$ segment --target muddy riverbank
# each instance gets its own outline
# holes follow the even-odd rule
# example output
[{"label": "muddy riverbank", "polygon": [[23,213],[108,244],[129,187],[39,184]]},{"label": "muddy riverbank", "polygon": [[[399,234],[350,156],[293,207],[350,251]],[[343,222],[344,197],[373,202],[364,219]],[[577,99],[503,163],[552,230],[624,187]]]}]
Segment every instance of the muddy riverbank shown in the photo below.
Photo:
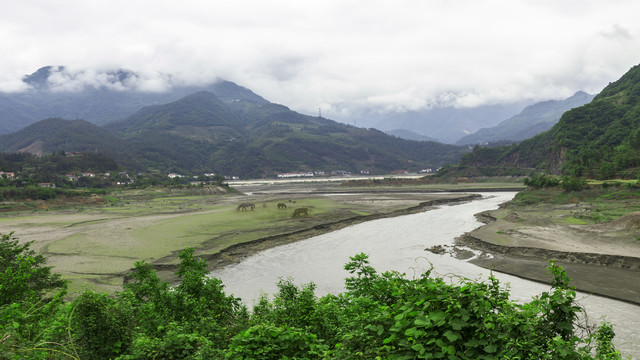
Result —
[{"label": "muddy riverbank", "polygon": [[485,225],[460,237],[457,243],[482,251],[481,255],[470,261],[478,266],[536,281],[549,282],[549,277],[545,270],[551,260],[564,267],[574,287],[582,291],[634,303],[640,305],[640,243],[637,239],[638,225],[633,219],[636,215],[632,214],[607,224],[579,225],[549,220],[565,216],[569,213],[575,214],[576,209],[558,206],[545,209],[514,209],[507,206],[476,215]]}]

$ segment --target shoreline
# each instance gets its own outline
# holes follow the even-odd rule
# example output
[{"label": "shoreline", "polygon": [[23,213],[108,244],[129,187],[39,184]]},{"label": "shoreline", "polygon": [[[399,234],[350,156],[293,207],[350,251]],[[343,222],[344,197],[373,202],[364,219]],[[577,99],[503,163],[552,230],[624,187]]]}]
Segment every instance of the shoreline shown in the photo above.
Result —
[{"label": "shoreline", "polygon": [[[468,262],[473,264],[491,270],[550,285],[550,277],[547,273],[548,259],[554,259],[556,263],[564,268],[571,280],[571,286],[584,293],[593,294],[633,304],[640,306],[640,258],[616,255],[559,251],[535,247],[524,247],[500,245],[484,240],[477,230],[486,228],[498,219],[487,214],[491,211],[476,214],[477,219],[485,224],[473,231],[462,235],[456,239],[456,244],[482,251],[484,254]],[[482,196],[476,193],[463,196],[425,201],[413,206],[384,213],[377,213],[369,215],[360,215],[314,225],[310,227],[285,233],[277,234],[230,246],[215,253],[198,255],[207,261],[209,271],[237,263],[254,254],[266,249],[295,242],[364,222],[379,219],[406,215],[426,211],[437,205],[472,201]],[[173,282],[177,279],[174,273],[177,269],[177,264],[161,264],[152,264],[159,275]],[[132,269],[123,276],[126,282]]]},{"label": "shoreline", "polygon": [[[270,248],[291,243],[334,231],[353,225],[373,220],[394,217],[428,211],[437,205],[467,202],[480,198],[481,194],[467,194],[467,195],[442,199],[435,199],[422,202],[417,205],[384,213],[376,213],[369,215],[358,215],[344,219],[317,224],[311,227],[290,232],[273,235],[242,243],[232,245],[213,254],[196,255],[206,260],[209,270],[213,270],[237,263],[250,256],[260,251]],[[160,274],[171,281],[176,279],[174,273],[177,269],[178,264],[153,264],[153,268]],[[124,277],[126,282],[133,268]]]},{"label": "shoreline", "polygon": [[551,277],[547,273],[547,268],[550,260],[563,267],[571,280],[570,285],[579,291],[622,301],[640,306],[640,257],[591,252],[569,251],[563,251],[545,248],[543,243],[538,246],[525,246],[504,244],[498,244],[490,234],[505,228],[494,226],[498,219],[485,212],[476,214],[478,220],[486,224],[473,231],[464,234],[456,240],[457,245],[464,246],[481,251],[482,255],[468,262],[479,266],[491,270],[550,285]]}]

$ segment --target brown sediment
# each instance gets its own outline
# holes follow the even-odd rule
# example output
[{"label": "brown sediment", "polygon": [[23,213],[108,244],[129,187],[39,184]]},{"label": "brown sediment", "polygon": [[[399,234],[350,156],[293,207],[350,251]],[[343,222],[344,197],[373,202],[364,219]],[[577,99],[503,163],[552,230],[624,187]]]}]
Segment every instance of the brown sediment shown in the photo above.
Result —
[{"label": "brown sediment", "polygon": [[477,214],[478,219],[487,224],[458,238],[457,243],[482,251],[482,255],[470,262],[482,267],[536,281],[549,283],[552,277],[545,271],[551,260],[564,268],[571,281],[571,285],[583,292],[600,295],[640,305],[640,256],[638,256],[640,245],[634,238],[633,231],[613,234],[612,228],[619,226],[620,220],[611,224],[587,225],[582,226],[550,224],[541,225],[539,219],[533,219],[530,213],[518,214],[514,211],[503,212],[500,219],[496,210]]}]

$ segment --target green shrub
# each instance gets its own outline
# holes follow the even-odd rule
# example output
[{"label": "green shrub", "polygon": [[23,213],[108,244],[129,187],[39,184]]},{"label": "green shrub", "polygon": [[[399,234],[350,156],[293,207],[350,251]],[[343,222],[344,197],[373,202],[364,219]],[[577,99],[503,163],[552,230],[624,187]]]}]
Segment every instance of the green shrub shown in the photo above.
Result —
[{"label": "green shrub", "polygon": [[586,179],[581,177],[572,177],[566,176],[562,178],[561,185],[562,189],[566,192],[575,192],[587,189],[589,188],[588,183]]},{"label": "green shrub", "polygon": [[554,187],[560,185],[560,180],[556,177],[551,176],[540,173],[541,174],[536,174],[530,177],[525,178],[524,183],[527,186],[535,188],[539,188]]},{"label": "green shrub", "polygon": [[[177,284],[173,286],[159,278],[152,266],[143,262],[138,264],[123,292],[112,296],[86,291],[70,304],[62,303],[64,292],[42,302],[41,292],[23,285],[22,296],[6,297],[0,307],[0,358],[51,359],[194,359],[422,359],[437,358],[462,359],[621,359],[612,344],[614,334],[611,325],[603,324],[591,337],[581,338],[582,324],[577,324],[580,309],[575,302],[576,294],[562,268],[552,263],[549,267],[552,276],[551,289],[523,305],[510,300],[509,293],[492,275],[487,282],[463,280],[456,284],[432,275],[430,271],[415,279],[408,279],[396,272],[379,273],[370,265],[366,254],[355,255],[344,267],[350,274],[343,294],[315,297],[313,283],[298,287],[290,280],[281,280],[273,300],[263,297],[250,315],[237,299],[225,293],[220,280],[209,278],[205,261],[194,257],[192,249],[180,253]],[[1,283],[29,283],[29,276],[42,267],[28,257],[28,248],[16,247],[9,236],[3,236],[5,267],[12,276]]]},{"label": "green shrub", "polygon": [[246,359],[266,360],[271,359],[275,360],[286,359],[322,359],[329,348],[321,342],[315,335],[298,328],[283,326],[278,326],[271,324],[262,324],[253,326],[234,337],[230,346],[225,355],[227,359],[239,360]]},{"label": "green shrub", "polygon": [[85,290],[73,303],[73,310],[71,320],[71,328],[74,335],[74,343],[78,348],[82,358],[100,358],[104,359],[113,358],[127,352],[131,343],[131,333],[133,329],[129,328],[130,318],[123,311],[115,299],[105,294],[100,294]]}]

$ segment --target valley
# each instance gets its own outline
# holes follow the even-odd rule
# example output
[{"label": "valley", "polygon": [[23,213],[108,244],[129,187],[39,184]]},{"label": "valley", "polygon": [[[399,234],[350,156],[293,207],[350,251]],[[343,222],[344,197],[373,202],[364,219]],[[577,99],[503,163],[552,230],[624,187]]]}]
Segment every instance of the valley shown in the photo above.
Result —
[{"label": "valley", "polygon": [[[261,180],[232,182],[231,192],[217,187],[179,188],[121,189],[104,196],[92,196],[91,201],[62,203],[62,199],[43,201],[0,214],[0,233],[12,232],[21,241],[34,241],[34,248],[46,255],[55,270],[71,281],[72,293],[88,286],[102,291],[115,292],[121,289],[123,279],[136,261],[145,261],[153,264],[164,279],[173,279],[177,263],[177,253],[186,247],[194,248],[197,255],[205,258],[212,269],[235,263],[256,252],[375,219],[423,211],[438,203],[472,199],[475,193],[490,191],[518,191],[524,189],[518,180],[505,178],[498,182],[427,184],[418,185],[409,179],[386,180],[373,184],[362,179],[349,182],[310,180]],[[472,260],[476,265],[538,281],[548,281],[545,269],[550,259],[555,259],[565,268],[577,289],[632,302],[640,298],[640,283],[637,279],[640,263],[640,248],[637,215],[639,209],[632,192],[628,199],[607,200],[607,194],[600,194],[598,202],[577,194],[567,195],[559,190],[526,190],[500,209],[477,215],[486,224],[458,239],[459,244],[481,250],[485,254]],[[292,218],[294,208],[308,207],[310,217]],[[239,203],[254,203],[255,210],[237,211]],[[468,255],[464,251],[446,250],[462,258]],[[552,197],[560,204],[548,204]]]},{"label": "valley", "polygon": [[[308,237],[379,217],[393,216],[423,210],[430,204],[469,198],[469,194],[464,190],[468,185],[440,185],[404,187],[395,187],[394,191],[382,188],[345,188],[334,182],[320,182],[300,183],[283,182],[279,184],[265,185],[260,184],[237,186],[242,191],[225,193],[216,188],[173,189],[169,188],[118,190],[92,203],[72,203],[48,207],[46,201],[40,201],[38,206],[24,207],[31,209],[0,213],[0,233],[13,233],[21,242],[34,241],[33,248],[47,256],[49,265],[71,282],[71,292],[78,291],[87,285],[100,291],[114,292],[121,289],[123,278],[137,260],[153,263],[164,278],[171,278],[176,269],[177,253],[187,247],[195,248],[197,255],[207,258],[213,267],[230,264],[255,251]],[[308,207],[310,216],[301,218],[292,218],[293,208]],[[253,211],[237,211],[237,205],[247,202],[255,204]],[[491,186],[519,188],[518,182]],[[441,193],[446,189],[464,191],[461,193]],[[277,203],[284,203],[287,209],[278,209]],[[251,244],[241,248],[238,244]]]},{"label": "valley", "polygon": [[640,2],[437,2],[318,2],[311,4],[280,2],[70,2],[16,2],[2,11],[4,64],[0,79],[0,359],[103,359],[126,360],[161,359],[531,359],[623,360],[640,357],[640,56]]}]

